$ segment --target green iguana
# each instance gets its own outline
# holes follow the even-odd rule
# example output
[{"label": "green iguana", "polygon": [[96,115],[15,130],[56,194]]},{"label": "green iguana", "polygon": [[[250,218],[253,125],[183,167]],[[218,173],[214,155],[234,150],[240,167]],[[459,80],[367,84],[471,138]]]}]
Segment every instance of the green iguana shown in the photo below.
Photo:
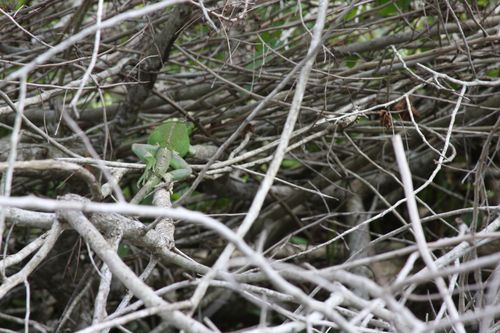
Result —
[{"label": "green iguana", "polygon": [[162,179],[168,182],[177,181],[185,179],[193,172],[187,162],[183,158],[191,151],[190,140],[190,135],[194,127],[193,123],[179,120],[170,120],[165,122],[153,130],[149,136],[147,144],[132,144],[132,151],[147,165],[137,184],[142,187],[140,192],[147,192],[141,194],[143,197],[152,190],[160,183]]}]

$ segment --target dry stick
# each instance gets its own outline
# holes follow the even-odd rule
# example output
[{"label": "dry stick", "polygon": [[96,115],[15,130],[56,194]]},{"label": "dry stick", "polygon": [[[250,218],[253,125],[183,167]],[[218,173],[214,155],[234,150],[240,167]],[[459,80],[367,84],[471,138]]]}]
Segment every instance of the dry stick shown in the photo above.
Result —
[{"label": "dry stick", "polygon": [[16,273],[3,280],[2,284],[0,287],[0,300],[6,295],[6,293],[17,285],[24,282],[27,278],[40,264],[46,257],[53,247],[63,229],[60,223],[54,222],[48,236],[43,244],[38,251],[19,272]]},{"label": "dry stick", "polygon": [[[8,157],[8,164],[6,172],[3,175],[0,182],[0,194],[9,197],[11,193],[11,187],[13,179],[14,166],[17,156],[17,145],[20,139],[19,135],[22,122],[22,117],[24,109],[27,90],[27,76],[23,75],[20,80],[19,103],[18,112],[16,115],[15,120],[10,139],[10,149]],[[3,236],[5,225],[5,210],[0,210],[0,252],[1,252]],[[4,276],[4,272],[0,271],[1,276]]]},{"label": "dry stick", "polygon": [[84,329],[74,332],[77,333],[88,333],[97,332],[108,331],[112,328],[117,326],[126,324],[129,322],[157,314],[160,314],[161,312],[170,311],[181,310],[187,304],[177,303],[175,304],[171,304],[154,307],[149,307],[145,309],[137,311],[111,320],[102,322],[88,327]]},{"label": "dry stick", "polygon": [[[104,203],[68,201],[63,202],[55,200],[38,198],[27,196],[11,198],[0,197],[0,206],[14,206],[32,209],[45,210],[68,209],[75,209],[87,212],[117,213],[147,217],[169,216],[176,219],[181,219],[198,223],[212,230],[209,222],[214,220],[198,212],[191,212],[182,208],[174,209],[125,204],[109,203]],[[464,242],[435,262],[439,267],[443,267],[464,254],[471,245],[466,240],[470,237],[457,239],[457,237],[445,239],[432,243],[432,247],[442,247],[451,245],[458,242]],[[500,216],[475,235],[476,239],[482,239],[475,244],[481,246],[491,241],[491,237],[496,229],[500,228]],[[177,264],[201,274],[205,274],[208,268],[200,264],[194,263],[190,267],[188,262],[178,261],[178,256],[174,256],[166,250],[162,255]],[[379,261],[406,254],[414,251],[417,247],[411,246],[407,248],[375,256],[371,260]],[[465,208],[421,219],[425,221],[430,221],[438,218],[471,212],[474,208]],[[343,264],[324,269],[325,272],[349,268],[358,265],[368,263],[366,259],[361,259],[348,264]],[[15,215],[21,214],[33,219],[38,220],[37,213],[15,208],[8,208],[6,212],[15,211]],[[35,227],[49,228],[52,223],[45,220],[55,218],[55,214],[47,213],[38,213],[45,216],[43,226],[35,223]],[[238,276],[239,281],[255,281],[260,278],[256,274],[249,277]],[[500,210],[500,206],[483,206],[481,210]],[[136,225],[128,231],[134,238]],[[404,283],[392,287],[395,291],[408,283]],[[125,220],[128,225],[132,220]]]},{"label": "dry stick", "polygon": [[[372,250],[369,246],[370,240],[370,228],[367,223],[350,234],[348,240],[349,253],[350,255],[349,259],[369,257]],[[361,213],[366,212],[361,196],[355,193],[348,197],[346,204],[347,211],[354,213],[346,217],[349,226],[355,226],[359,223],[363,222],[364,217]],[[369,278],[374,276],[368,266],[357,266],[352,269],[352,273]],[[363,290],[355,289],[354,293],[362,298],[368,298],[368,293]]]},{"label": "dry stick", "polygon": [[[500,313],[500,305],[496,304],[494,305],[488,305],[479,311],[468,311],[460,316],[460,318],[456,321],[448,319],[449,320],[438,322],[433,321],[429,323],[426,331],[431,332],[440,331],[438,332],[446,331],[443,329],[447,328],[457,322],[477,322],[478,319],[485,318],[492,316],[498,316]],[[498,326],[489,329],[488,333],[498,333]]]},{"label": "dry stick", "polygon": [[186,2],[184,0],[168,0],[145,6],[143,8],[131,10],[115,16],[98,24],[92,25],[82,30],[76,34],[66,39],[62,42],[38,56],[33,60],[18,70],[10,74],[3,80],[4,82],[18,78],[26,77],[30,71],[32,71],[36,66],[44,63],[58,53],[63,51],[74,44],[97,31],[112,27],[123,21],[137,17],[141,17],[147,14],[157,11],[174,4]]},{"label": "dry stick", "polygon": [[[322,302],[311,298],[299,288],[289,282],[274,270],[272,266],[261,253],[255,251],[238,235],[222,223],[201,213],[189,211],[182,208],[169,208],[123,204],[83,202],[78,195],[66,195],[60,201],[35,198],[0,198],[0,205],[11,205],[15,203],[19,205],[32,205],[34,200],[39,203],[43,202],[46,208],[58,209],[60,216],[68,220],[73,228],[85,239],[108,266],[115,276],[119,279],[139,298],[149,307],[167,305],[152,289],[140,280],[111,248],[100,233],[89,221],[82,212],[90,210],[101,211],[120,211],[130,215],[155,216],[168,216],[193,221],[217,233],[236,246],[249,261],[260,268],[267,278],[279,289],[293,297],[311,310],[321,312],[331,319],[343,329],[348,332],[358,332],[342,317]],[[193,332],[212,332],[199,323],[177,311],[176,312],[163,314],[177,327]]]},{"label": "dry stick", "polygon": [[[32,97],[26,98],[25,102],[25,106],[28,106],[41,103],[56,95],[61,93],[61,89],[60,87],[50,90],[43,91]],[[94,75],[94,82],[96,79],[100,79],[104,80],[112,76],[122,72],[123,67],[131,60],[127,58],[123,58],[114,66],[100,72]],[[79,79],[67,83],[64,87],[65,90],[70,90],[70,88],[75,87],[80,83]],[[11,113],[13,111],[10,106],[0,106],[0,115]]]},{"label": "dry stick", "polygon": [[24,324],[25,332],[29,332],[29,318],[31,305],[30,304],[31,295],[29,283],[27,279],[27,277],[25,277],[23,282],[24,282],[26,293],[26,298],[25,302],[26,312],[24,320],[25,322]]},{"label": "dry stick", "polygon": [[[265,177],[264,177],[245,218],[237,231],[238,236],[243,237],[248,231],[259,214],[267,194],[273,183],[275,177],[279,169],[286,150],[297,119],[307,83],[312,66],[315,60],[315,56],[319,48],[328,5],[328,1],[322,0],[319,4],[318,14],[310,47],[308,53],[309,58],[304,65],[301,71],[290,110],[283,129],[280,142],[276,150],[274,158],[270,165]],[[202,278],[191,299],[194,311],[205,294],[209,286],[209,281],[216,277],[217,271],[225,267],[235,248],[233,244],[228,244],[221,254],[209,273]]]},{"label": "dry stick", "polygon": [[[101,23],[100,20],[96,24],[89,27],[70,37],[54,47],[43,53],[27,64],[20,69],[12,73],[5,78],[5,82],[21,77],[20,103],[25,100],[26,90],[26,78],[29,72],[35,68],[37,64],[42,64],[48,60],[57,53],[62,51],[80,40],[93,33],[115,25],[127,19],[144,15],[177,3],[184,2],[183,0],[168,0],[136,10],[132,10],[113,17]],[[20,117],[24,108],[19,107],[20,112],[16,118],[13,134],[11,138],[12,143],[17,138],[16,128],[20,128]],[[123,196],[119,190],[119,187],[113,183],[113,178],[108,177],[117,195],[121,201],[124,201]],[[4,225],[4,214],[0,211],[0,235],[3,235]],[[10,187],[10,178],[12,178],[12,171],[10,167],[6,174],[6,181],[7,187]],[[9,159],[10,164],[13,156],[12,150],[16,148],[16,144],[12,144],[11,149],[11,153]],[[93,150],[88,144],[84,138],[87,148],[92,152]],[[1,247],[1,237],[0,239],[0,249]],[[102,170],[107,173],[105,169]]]},{"label": "dry stick", "polygon": [[21,30],[30,37],[35,40],[47,47],[49,48],[53,47],[50,44],[46,43],[35,35],[30,32],[27,30],[21,25],[10,15],[6,12],[0,7],[0,13],[4,16],[5,16],[11,21]]},{"label": "dry stick", "polygon": [[[456,116],[461,105],[465,93],[466,87],[463,86],[455,107],[452,111],[451,117],[442,151],[436,166],[432,173],[424,183],[420,187],[415,190],[415,194],[417,194],[427,187],[434,179],[442,167],[443,161],[444,163],[446,153],[450,144],[451,136]],[[343,232],[320,245],[321,246],[325,246],[334,242],[348,234],[377,219],[395,210],[398,206],[406,201],[406,198],[402,198],[388,208],[357,225]],[[316,246],[302,252],[303,255],[310,253],[316,250],[320,246]],[[405,95],[410,94],[408,93],[397,99],[398,100],[403,99]]]},{"label": "dry stick", "polygon": [[[399,167],[404,188],[405,195],[407,199],[407,203],[408,211],[414,235],[420,254],[426,265],[431,272],[437,272],[438,268],[433,260],[425,238],[425,234],[421,223],[415,198],[411,175],[411,172],[407,163],[402,140],[400,135],[396,134],[392,139],[394,147],[396,159]],[[446,304],[449,314],[453,320],[459,319],[459,314],[451,297],[447,289],[444,279],[439,275],[435,280],[437,286],[440,294]],[[456,322],[455,329],[461,333],[466,333],[464,326],[461,322]],[[446,153],[445,149],[442,153]]]},{"label": "dry stick", "polygon": [[[448,295],[452,295],[456,285],[459,275],[459,273],[454,273],[449,280]],[[436,322],[440,322],[442,318],[445,314],[446,308],[446,304],[442,303],[438,313],[434,321]],[[455,267],[458,267],[460,264],[460,262],[457,258],[455,261]]]},{"label": "dry stick", "polygon": [[356,289],[364,289],[370,293],[374,298],[382,300],[393,314],[392,320],[398,331],[407,332],[412,328],[412,332],[425,328],[423,322],[416,317],[411,311],[402,304],[396,300],[395,296],[386,288],[380,286],[372,280],[346,271],[335,271],[325,274],[320,271],[312,271],[305,272],[295,268],[295,271],[282,271],[282,274],[292,275],[297,280],[300,276],[305,280],[319,285],[328,290],[331,289],[331,280],[336,281]]},{"label": "dry stick", "polygon": [[[206,8],[203,3],[203,0],[198,0],[199,7],[201,8],[204,16],[207,21],[212,28],[217,32],[219,32],[219,30],[215,24],[210,17],[210,16]],[[195,4],[194,2],[193,0],[193,4]]]},{"label": "dry stick", "polygon": [[[70,202],[64,202],[27,196],[11,198],[0,197],[0,206],[14,206],[32,209],[43,210],[70,209],[78,209],[86,212],[119,213],[126,215],[134,215],[148,217],[169,216],[176,219],[191,221],[211,229],[207,220],[215,221],[200,213],[188,211],[182,208],[172,209],[147,206],[111,203],[84,203],[76,201]],[[463,238],[459,240],[455,237],[431,243],[434,248],[449,246],[461,241],[463,242],[447,254],[438,259],[436,263],[439,267],[443,267],[468,251],[472,244],[466,240],[468,239]],[[370,260],[379,261],[407,254],[416,250],[415,245],[403,249],[379,255],[366,259],[360,259],[348,264],[343,264],[323,269],[325,273],[348,268],[363,264],[368,264]],[[169,261],[186,269],[201,274],[206,274],[208,267],[185,259],[167,250],[161,251],[160,256]],[[44,221],[49,219],[54,220],[55,214],[49,213],[37,213],[16,208],[8,208],[7,212],[16,211],[15,215],[25,216],[34,220],[34,226],[45,229],[49,228],[53,221]],[[479,240],[476,245],[481,246],[491,241],[492,233],[500,227],[500,215],[474,237]],[[422,219],[422,221],[430,221],[438,218],[471,212],[474,208],[465,208]],[[262,281],[261,273],[248,276],[237,276],[238,281]],[[129,237],[135,237],[137,226],[133,226],[130,230],[124,229],[125,233],[129,233]],[[392,290],[397,290],[411,282],[408,281],[393,285]],[[500,211],[500,206],[486,206],[479,209]],[[38,214],[45,216],[43,225],[36,224]],[[421,278],[425,280],[426,268],[417,275],[424,274]],[[131,220],[126,220],[124,228],[128,228]],[[220,277],[230,276],[225,273]],[[117,222],[113,222],[116,227]]]},{"label": "dry stick", "polygon": [[97,59],[101,37],[101,29],[100,27],[102,18],[103,10],[103,0],[98,0],[97,12],[96,17],[96,25],[97,29],[95,35],[94,46],[90,63],[82,78],[79,86],[70,104],[70,105],[74,111],[78,119],[79,115],[77,106],[78,100],[83,90],[83,88],[91,74],[93,69],[95,66]]},{"label": "dry stick", "polygon": [[[18,161],[14,162],[13,167],[21,174],[23,173],[27,175],[36,175],[38,178],[43,173],[49,172],[53,174],[57,174],[57,177],[74,177],[79,179],[88,186],[89,190],[93,198],[98,199],[101,197],[100,189],[94,175],[89,171],[83,167],[77,164],[53,160],[32,160],[30,161]],[[6,163],[0,162],[0,172],[2,172],[9,167]]]},{"label": "dry stick", "polygon": [[[337,291],[343,295],[344,300],[342,304],[349,307],[358,309],[364,311],[365,309],[369,309],[370,313],[376,316],[385,321],[390,322],[394,319],[394,312],[390,311],[385,308],[385,303],[381,299],[367,300],[356,295],[349,289],[345,287],[342,283],[338,282],[333,282],[333,289]],[[351,323],[355,321],[357,316],[351,319]],[[361,311],[358,316],[362,314]]]},{"label": "dry stick", "polygon": [[467,56],[468,61],[470,66],[470,68],[475,78],[477,75],[472,59],[471,55],[471,51],[464,32],[461,26],[461,23],[455,12],[450,4],[448,0],[444,0],[445,3],[448,9],[447,13],[451,13],[451,15],[454,19],[458,28],[463,41],[463,43]]},{"label": "dry stick", "polygon": [[[107,265],[112,273],[138,298],[144,301],[147,307],[156,307],[169,306],[169,303],[165,301],[160,297],[155,294],[154,290],[137,277],[133,271],[123,262],[119,256],[94,226],[81,211],[71,210],[63,210],[58,212],[58,215],[65,220],[89,243],[92,248]],[[187,332],[212,333],[208,328],[179,311],[164,311],[159,313],[162,318],[174,326]],[[68,200],[75,199],[75,196],[69,195],[62,198]]]},{"label": "dry stick", "polygon": [[[490,238],[485,236],[500,228],[500,215],[499,215],[481,231],[472,235],[470,240],[476,240],[475,244],[470,241],[463,241],[446,254],[438,258],[435,262],[436,267],[442,272],[444,273],[444,267],[467,253],[474,247],[479,247],[491,242]],[[431,273],[428,267],[425,267],[411,277],[399,283],[395,283],[390,289],[397,290],[405,285],[412,284],[406,291],[406,293],[411,293],[415,287],[415,283],[425,280],[439,274],[437,273]],[[497,259],[490,260],[484,257],[475,260],[473,269],[476,266],[482,266],[493,263]],[[464,262],[460,267],[464,267]],[[471,270],[468,267],[467,270]],[[480,240],[476,239],[483,238]]]},{"label": "dry stick", "polygon": [[[32,326],[34,331],[37,331],[42,333],[46,333],[50,331],[50,327],[46,325],[37,322],[33,320],[28,320],[28,324]],[[4,323],[6,321],[22,324],[23,324],[27,321],[25,320],[12,315],[9,315],[5,313],[0,313],[0,319],[4,319]],[[30,331],[24,330],[28,333]]]},{"label": "dry stick", "polygon": [[63,331],[65,327],[70,325],[69,322],[74,313],[78,309],[78,305],[82,302],[85,296],[90,290],[93,285],[96,276],[90,275],[90,271],[89,274],[85,273],[84,277],[88,277],[85,280],[85,284],[82,288],[78,289],[76,294],[72,298],[69,303],[66,304],[63,312],[59,319],[55,328],[53,331],[55,333],[59,333]]},{"label": "dry stick", "polygon": [[[240,134],[258,114],[286,85],[293,78],[295,74],[310,57],[308,56],[294,67],[290,72],[275,88],[272,92],[265,97],[232,134],[218,149],[214,155],[209,159],[203,168],[198,174],[197,178],[195,179],[190,187],[175,203],[175,205],[179,205],[181,203],[196,189],[203,179],[209,169],[229,146]],[[193,61],[195,59],[179,47],[177,48]],[[212,74],[217,75],[214,71]]]},{"label": "dry stick", "polygon": [[[62,212],[58,213],[64,215],[68,214],[76,219],[71,225],[89,241],[93,248],[109,266],[113,273],[127,284],[136,295],[144,296],[147,301],[152,301],[149,297],[153,291],[147,286],[147,291],[142,290],[144,285],[121,260],[95,228],[84,215],[74,211],[76,210],[83,211],[93,210],[108,211],[120,211],[130,214],[149,216],[170,216],[178,218],[189,219],[215,231],[231,242],[235,243],[246,257],[260,267],[268,278],[278,287],[312,309],[322,312],[339,324],[342,324],[337,315],[322,303],[311,299],[298,288],[291,284],[274,271],[271,266],[262,255],[253,250],[238,236],[223,224],[200,213],[192,212],[180,208],[174,209],[141,206],[125,204],[108,204],[76,201],[80,198],[76,196],[67,196],[68,199],[76,199],[71,201],[60,201],[32,198],[0,198],[2,204],[32,205],[34,201],[41,203],[47,208],[70,210],[69,213]],[[353,332],[353,329],[347,331]]]},{"label": "dry stick", "polygon": [[[322,44],[318,42],[314,46],[314,48],[312,43],[305,58],[300,61],[285,77],[257,106],[245,119],[227,140],[220,146],[216,152],[205,165],[196,178],[189,189],[178,199],[174,205],[175,206],[181,203],[194,191],[201,182],[208,170],[227,148],[240,134],[266,105],[273,100],[276,95],[284,88],[302,66],[315,57]],[[256,95],[251,92],[230,81],[226,80],[203,64],[198,62],[198,60],[180,47],[176,45],[176,48],[191,60],[199,63],[200,65],[217,78],[229,84],[229,85],[246,94]],[[340,19],[347,14],[355,3],[354,1],[349,8],[349,10],[345,10],[335,19]],[[349,117],[349,114],[334,120],[337,121]],[[377,95],[373,95],[363,98],[369,100],[370,100]],[[327,122],[326,118],[322,123]]]},{"label": "dry stick", "polygon": [[472,217],[471,227],[475,232],[478,226],[477,221],[479,217],[479,211],[477,208],[479,205],[479,196],[480,198],[479,190],[484,183],[484,176],[485,168],[487,168],[488,153],[490,149],[491,142],[495,136],[496,130],[500,128],[500,116],[496,122],[493,128],[490,132],[484,143],[478,160],[475,167],[474,194],[473,204],[476,209],[474,209]]},{"label": "dry stick", "polygon": [[[211,287],[220,288],[225,288],[237,292],[261,294],[271,299],[275,299],[284,302],[293,302],[294,300],[293,296],[289,295],[273,290],[248,284],[236,284],[233,282],[228,282],[219,280],[211,281]],[[192,286],[197,285],[199,281],[197,280],[186,280],[174,283],[154,291],[161,296],[173,291]],[[107,321],[117,318],[129,312],[134,311],[143,306],[143,302],[139,300],[130,305],[126,305],[121,309],[116,311],[107,317]],[[190,302],[184,301],[175,304],[183,305],[190,308]]]},{"label": "dry stick", "polygon": [[50,236],[51,231],[48,231],[43,234],[35,239],[29,242],[25,247],[13,254],[0,261],[0,266],[2,271],[11,266],[19,263],[29,256],[32,253],[39,248],[45,243],[47,242],[47,237]]},{"label": "dry stick", "polygon": [[[94,307],[94,312],[92,324],[101,323],[107,315],[106,308],[109,293],[111,288],[112,274],[105,262],[102,266],[100,273],[101,278],[97,294],[95,298]],[[121,240],[122,236],[121,230],[117,229],[115,232],[108,237],[108,241],[115,251],[117,251],[119,244]]]},{"label": "dry stick", "polygon": [[[451,33],[458,32],[459,28],[456,23],[448,23],[441,26],[437,24],[431,27],[426,27],[422,29],[396,34],[386,35],[366,41],[351,43],[347,45],[342,45],[335,48],[335,51],[341,54],[350,55],[369,51],[371,52],[384,49],[391,45],[394,45],[406,43],[412,40],[417,36],[425,34],[430,37],[432,36],[436,36],[442,33],[442,29]],[[487,27],[496,27],[500,22],[500,16],[492,16],[484,19],[483,24]],[[467,30],[473,30],[476,25],[473,19],[461,22]]]},{"label": "dry stick", "polygon": [[[107,169],[98,155],[93,148],[88,140],[83,134],[83,133],[75,123],[70,119],[68,125],[74,129],[77,135],[81,133],[82,139],[90,153],[95,157],[98,165],[103,172],[107,179],[109,179],[109,184],[116,194],[119,200],[124,201],[123,195],[120,189],[116,180],[112,176]],[[25,122],[29,125],[29,127],[46,139],[53,145],[60,150],[70,156],[79,157],[79,155],[72,152],[68,149],[53,139],[48,135],[31,122],[22,112],[15,107],[8,96],[0,91],[0,95],[15,112],[20,115]],[[66,114],[63,115],[68,118]],[[99,192],[99,198],[101,195]]]},{"label": "dry stick", "polygon": [[[230,158],[224,161],[213,163],[219,156],[219,151],[222,153],[233,140],[232,137],[237,137],[241,128],[245,128],[248,123],[257,114],[253,114],[254,110],[226,142],[218,150],[214,155],[204,166],[198,165],[192,165],[193,169],[201,169],[197,178],[206,174],[211,174],[230,171],[233,164],[248,159],[274,147],[278,145],[280,140],[275,140],[258,148],[252,150],[236,157]],[[323,125],[328,122],[334,122],[339,124],[343,127],[352,122],[348,118],[354,115],[360,115],[372,110],[379,109],[391,104],[395,103],[405,96],[402,96],[390,102],[374,106],[364,110],[359,110],[355,112],[349,112],[352,107],[351,104],[344,106],[336,111],[343,116],[321,119],[315,123],[315,126]],[[288,151],[292,150],[308,142],[329,132],[329,130],[322,130],[304,138],[288,147]],[[143,165],[135,163],[128,163],[109,161],[105,161],[106,165],[119,167],[143,169]],[[95,163],[95,159],[85,158],[80,158],[76,159],[70,158],[60,158],[58,159],[78,163]],[[238,166],[250,166],[256,163],[263,163],[272,160],[270,156]],[[304,127],[293,132],[292,137],[296,137],[309,131],[312,127]],[[360,105],[368,103],[377,96],[371,95],[356,101]],[[271,96],[276,96],[272,93],[261,102],[256,109],[262,110],[260,105],[266,105],[266,100]],[[297,66],[292,72],[295,73],[295,69],[299,68],[308,57],[307,55]],[[408,92],[410,94],[423,85],[419,85]],[[191,187],[196,187],[199,183],[195,181]],[[288,82],[288,75],[282,82]],[[206,169],[211,169],[211,171],[203,171]],[[182,202],[180,198],[177,203]]]},{"label": "dry stick", "polygon": [[456,84],[467,87],[482,86],[486,86],[493,87],[500,86],[500,79],[496,80],[488,81],[476,79],[469,81],[465,81],[457,79],[454,78],[446,74],[441,73],[433,70],[417,62],[417,66],[429,72],[436,78],[442,78],[447,80],[455,84]]},{"label": "dry stick", "polygon": [[[77,123],[72,118],[68,113],[62,110],[62,114],[63,118],[70,129],[80,138],[90,155],[95,158],[99,167],[102,171],[116,196],[119,202],[124,202],[126,201],[119,185],[113,176],[105,166],[102,162],[102,160],[93,146],[89,138],[83,131]],[[99,189],[99,197],[103,196],[102,195]]]},{"label": "dry stick", "polygon": [[[144,281],[151,275],[153,271],[156,267],[158,261],[152,256],[146,267],[139,277],[140,279]],[[132,293],[128,292],[123,298],[118,306],[114,312],[107,317],[113,317],[113,316],[119,313],[123,310],[128,306],[130,301],[133,297]],[[101,333],[105,333],[109,332],[109,330],[108,328]],[[104,324],[109,322],[108,320],[104,322],[102,323]],[[111,327],[113,326],[108,326]]]},{"label": "dry stick", "polygon": [[[22,116],[24,123],[34,131],[45,139],[55,147],[61,151],[75,158],[79,158],[80,156],[74,153],[58,142],[51,137],[41,129],[37,126],[27,117],[23,114]],[[18,112],[17,108],[11,100],[7,94],[0,90],[0,97],[4,99],[8,106],[17,114]]]},{"label": "dry stick", "polygon": [[[475,245],[480,246],[492,241],[492,238],[497,235],[491,235],[496,228],[500,226],[500,217],[496,226],[493,222],[477,234],[460,237],[444,238],[428,244],[433,248],[442,248],[447,247],[456,243],[461,243],[447,254],[437,260],[436,264],[441,268],[465,254],[470,249],[471,245],[470,240],[480,238],[481,240]],[[358,259],[354,261],[333,266],[322,269],[324,272],[339,270],[346,270],[361,265],[366,265],[374,262],[378,262],[403,256],[414,252],[417,248],[414,244],[401,249],[395,250],[372,256],[369,258]],[[396,281],[392,287],[393,291],[409,283],[402,280],[400,284]],[[460,209],[456,214],[473,211],[473,207],[468,209]],[[420,274],[428,273],[425,267],[423,270],[415,275],[420,277]],[[442,214],[444,218],[448,214]],[[436,219],[442,215],[438,214]],[[422,223],[425,219],[421,219]]]},{"label": "dry stick", "polygon": [[[485,300],[486,304],[490,304],[490,306],[494,306],[498,301],[500,293],[500,264],[498,264],[493,272],[489,277],[490,283],[488,287],[488,292],[486,295]],[[480,332],[487,332],[489,327],[492,327],[492,323],[494,322],[495,317],[494,315],[484,316],[480,324]]]}]

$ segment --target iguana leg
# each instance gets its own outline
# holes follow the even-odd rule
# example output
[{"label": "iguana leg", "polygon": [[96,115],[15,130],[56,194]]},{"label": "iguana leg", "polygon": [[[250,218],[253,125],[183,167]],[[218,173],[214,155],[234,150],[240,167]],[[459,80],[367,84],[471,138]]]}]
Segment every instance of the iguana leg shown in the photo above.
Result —
[{"label": "iguana leg", "polygon": [[192,170],[188,163],[181,157],[176,153],[174,152],[173,151],[170,166],[172,170],[168,173],[171,177],[173,181],[178,181],[183,180],[187,178],[192,174]]},{"label": "iguana leg", "polygon": [[172,181],[178,181],[183,180],[189,177],[192,173],[191,169],[187,170],[188,169],[180,169],[176,170],[173,170],[168,173],[170,176]]},{"label": "iguana leg", "polygon": [[149,177],[144,184],[133,198],[132,197],[131,203],[136,204],[140,203],[145,197],[151,193],[158,184],[162,181],[163,175],[167,174],[171,162],[172,152],[165,148],[159,148],[156,154],[156,162],[152,171]]},{"label": "iguana leg", "polygon": [[131,148],[134,153],[143,161],[146,163],[146,167],[143,173],[139,179],[137,183],[139,187],[144,185],[147,181],[155,168],[156,160],[156,155],[160,146],[155,145],[143,144],[133,144]]}]

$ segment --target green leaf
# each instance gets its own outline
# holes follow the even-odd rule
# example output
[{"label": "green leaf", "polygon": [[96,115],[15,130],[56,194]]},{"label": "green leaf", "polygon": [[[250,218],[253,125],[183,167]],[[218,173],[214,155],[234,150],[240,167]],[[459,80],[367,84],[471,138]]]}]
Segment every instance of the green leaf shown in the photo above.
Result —
[{"label": "green leaf", "polygon": [[477,3],[478,7],[481,8],[485,8],[489,5],[491,0],[478,0]]},{"label": "green leaf", "polygon": [[473,218],[473,217],[472,213],[465,213],[462,217],[463,222],[468,226],[470,226],[472,222]]},{"label": "green leaf", "polygon": [[148,139],[148,144],[155,145],[159,145],[160,147],[167,148],[178,153],[182,158],[189,152],[190,144],[190,135],[194,126],[189,122],[178,120],[169,120],[153,130]]},{"label": "green leaf", "polygon": [[348,55],[350,56],[346,56],[344,60],[345,63],[348,68],[353,68],[356,64],[359,59],[360,58],[354,55]]},{"label": "green leaf", "polygon": [[497,69],[492,69],[487,71],[486,74],[489,77],[496,78],[500,77],[500,68],[495,68]]},{"label": "green leaf", "polygon": [[344,16],[343,21],[345,22],[350,20],[355,17],[358,13],[358,7],[357,9],[356,7],[352,9]]},{"label": "green leaf", "polygon": [[298,167],[301,165],[299,161],[292,159],[284,159],[281,164],[281,167],[285,169],[293,169]]},{"label": "green leaf", "polygon": [[8,135],[10,135],[11,131],[10,129],[4,127],[0,127],[0,138],[4,137]]},{"label": "green leaf", "polygon": [[122,258],[127,256],[129,252],[129,250],[128,246],[124,244],[120,244],[117,252],[120,257],[122,257]]},{"label": "green leaf", "polygon": [[404,12],[410,9],[411,0],[378,0],[376,1],[377,5],[382,5],[386,4],[386,6],[382,8],[378,11],[379,15],[384,16],[389,16],[398,15],[400,11]]},{"label": "green leaf", "polygon": [[18,10],[25,5],[26,1],[24,0],[0,0],[0,8],[1,8],[9,12]]},{"label": "green leaf", "polygon": [[298,245],[308,245],[309,243],[309,241],[305,238],[298,236],[292,236],[289,241],[290,243]]}]

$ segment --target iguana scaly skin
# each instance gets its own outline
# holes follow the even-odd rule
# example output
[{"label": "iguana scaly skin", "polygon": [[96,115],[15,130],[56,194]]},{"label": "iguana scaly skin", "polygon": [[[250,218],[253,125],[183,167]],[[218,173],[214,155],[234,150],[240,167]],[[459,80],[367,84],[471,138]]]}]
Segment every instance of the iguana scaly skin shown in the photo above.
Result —
[{"label": "iguana scaly skin", "polygon": [[132,200],[133,203],[138,203],[158,185],[162,179],[167,182],[182,180],[188,177],[192,171],[189,165],[184,161],[183,157],[187,155],[190,149],[190,140],[189,136],[194,126],[188,122],[177,120],[170,120],[155,128],[148,138],[148,144],[132,144],[132,150],[146,165],[145,171],[138,181],[138,185],[142,186],[140,190]]}]

